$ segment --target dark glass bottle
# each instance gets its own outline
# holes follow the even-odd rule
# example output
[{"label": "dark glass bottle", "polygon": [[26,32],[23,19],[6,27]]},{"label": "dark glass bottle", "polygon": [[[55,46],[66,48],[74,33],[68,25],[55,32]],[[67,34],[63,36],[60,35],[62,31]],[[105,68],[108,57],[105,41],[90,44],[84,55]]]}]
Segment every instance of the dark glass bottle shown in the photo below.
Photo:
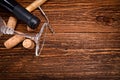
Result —
[{"label": "dark glass bottle", "polygon": [[17,2],[14,0],[0,0],[0,5],[2,6],[14,14],[17,18],[26,23],[29,27],[33,29],[37,28],[40,22],[40,20],[35,16],[29,12]]}]

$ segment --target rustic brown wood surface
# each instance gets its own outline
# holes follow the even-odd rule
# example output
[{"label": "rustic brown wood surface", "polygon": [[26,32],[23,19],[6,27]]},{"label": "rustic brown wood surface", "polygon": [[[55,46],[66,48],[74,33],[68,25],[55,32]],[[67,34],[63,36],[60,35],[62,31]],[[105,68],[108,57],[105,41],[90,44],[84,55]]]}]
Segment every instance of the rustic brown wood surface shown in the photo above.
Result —
[{"label": "rustic brown wood surface", "polygon": [[[51,80],[61,79],[68,80],[78,79],[83,80],[120,80],[120,0],[48,0],[44,5],[43,3],[42,7],[48,16],[52,25],[56,32],[55,36],[50,34],[50,33],[47,34],[46,41],[44,49],[39,57],[36,57],[34,53],[34,49],[30,50],[24,49],[21,44],[17,45],[15,48],[7,50],[3,45],[4,41],[11,37],[11,36],[7,35],[3,35],[0,39],[0,80],[7,79],[14,79],[27,80],[31,79],[46,80],[52,79]],[[8,19],[12,14],[5,10],[1,9],[0,10],[0,16],[2,16],[6,23]],[[22,23],[24,22],[19,21],[16,29],[23,32],[27,32],[26,28],[26,24]],[[17,0],[19,3],[25,7],[29,5],[29,4],[33,2],[33,0]],[[41,19],[43,24],[43,18],[40,14],[38,9],[37,11],[37,9],[32,13],[37,16]],[[39,27],[40,28],[41,24]]]}]

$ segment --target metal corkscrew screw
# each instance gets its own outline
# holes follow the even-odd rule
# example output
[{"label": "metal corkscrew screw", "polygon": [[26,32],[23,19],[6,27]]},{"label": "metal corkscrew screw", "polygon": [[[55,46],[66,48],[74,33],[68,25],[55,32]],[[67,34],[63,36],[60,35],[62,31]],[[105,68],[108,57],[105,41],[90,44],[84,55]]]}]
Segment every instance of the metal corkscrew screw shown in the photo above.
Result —
[{"label": "metal corkscrew screw", "polygon": [[3,34],[14,34],[14,29],[7,27],[6,26],[6,25],[2,18],[0,16],[0,32],[1,36]]},{"label": "metal corkscrew screw", "polygon": [[11,28],[3,26],[1,26],[0,31],[1,33],[6,34],[12,34],[10,35],[14,34],[14,30]]}]

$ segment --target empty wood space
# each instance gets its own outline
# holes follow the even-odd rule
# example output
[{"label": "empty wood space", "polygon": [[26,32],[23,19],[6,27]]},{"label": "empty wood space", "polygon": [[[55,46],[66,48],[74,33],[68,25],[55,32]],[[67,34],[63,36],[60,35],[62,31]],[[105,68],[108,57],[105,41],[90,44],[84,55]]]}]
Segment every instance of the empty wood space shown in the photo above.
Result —
[{"label": "empty wood space", "polygon": [[[3,35],[0,39],[0,80],[7,79],[11,79],[28,80],[32,79],[43,80],[54,80],[58,79],[63,80],[114,80],[120,80],[120,0],[48,0],[46,3],[41,6],[42,8],[46,13],[50,20],[50,22],[56,33],[53,35],[48,31],[44,48],[40,56],[36,57],[34,53],[34,49],[30,50],[23,48],[21,44],[18,45],[12,49],[6,49],[3,44],[3,43],[12,36],[8,35]],[[12,14],[5,10],[0,8],[0,16],[7,22],[8,19]],[[26,29],[26,24],[19,20],[17,25],[16,30],[28,33]],[[29,4],[33,2],[33,0],[15,0],[17,1],[22,5],[25,7],[29,5]],[[41,24],[44,22],[44,19],[40,13],[38,9],[32,12],[35,15],[40,18],[42,22]],[[40,25],[36,32],[38,32],[41,26],[42,25]]]}]

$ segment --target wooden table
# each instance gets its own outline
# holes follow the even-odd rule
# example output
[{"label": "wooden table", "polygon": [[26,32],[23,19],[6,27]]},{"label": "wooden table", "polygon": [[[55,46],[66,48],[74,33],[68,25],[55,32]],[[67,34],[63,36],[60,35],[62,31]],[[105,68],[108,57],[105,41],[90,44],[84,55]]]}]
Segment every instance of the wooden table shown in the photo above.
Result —
[{"label": "wooden table", "polygon": [[[4,41],[11,37],[10,35],[5,35],[1,37],[0,38],[0,80],[5,79],[16,79],[25,80],[34,79],[43,80],[41,79],[50,80],[48,79],[54,80],[58,79],[71,80],[75,79],[86,80],[120,80],[120,0],[50,0],[43,5],[42,6],[43,10],[45,11],[48,16],[50,20],[51,24],[55,30],[56,34],[54,35],[49,34],[51,33],[47,33],[47,36],[45,45],[44,49],[39,57],[36,57],[34,53],[34,49],[30,50],[23,48],[21,44],[17,45],[15,48],[7,50],[3,45]],[[1,9],[0,10],[0,16],[2,16],[6,23],[8,19],[12,14],[5,10]],[[26,28],[26,24],[22,23],[24,22],[19,21],[16,30],[18,30],[23,32],[27,32]],[[33,2],[33,0],[17,0],[19,3],[25,7],[29,5],[29,4]],[[40,14],[38,9],[33,12],[32,13],[38,17],[41,18],[42,22],[44,21],[41,15]]]}]

